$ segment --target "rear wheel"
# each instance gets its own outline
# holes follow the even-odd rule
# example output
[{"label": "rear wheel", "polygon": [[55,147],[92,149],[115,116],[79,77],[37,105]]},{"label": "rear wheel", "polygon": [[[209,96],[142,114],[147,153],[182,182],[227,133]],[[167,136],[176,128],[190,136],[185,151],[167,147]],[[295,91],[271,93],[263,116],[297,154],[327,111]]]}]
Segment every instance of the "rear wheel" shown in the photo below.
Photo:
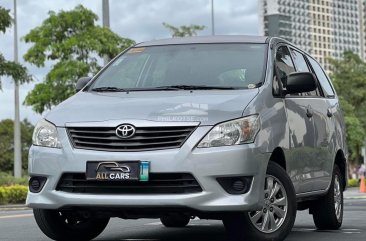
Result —
[{"label": "rear wheel", "polygon": [[264,193],[264,204],[261,210],[233,215],[223,220],[225,226],[231,239],[238,241],[250,240],[279,241],[284,239],[288,235],[292,228],[296,217],[296,198],[294,189],[291,180],[284,169],[274,162],[270,162],[268,166],[265,182]]},{"label": "rear wheel", "polygon": [[161,217],[160,219],[162,223],[165,227],[183,227],[187,226],[190,221],[190,216],[186,215],[182,215],[176,214],[178,215],[170,215]]},{"label": "rear wheel", "polygon": [[95,218],[91,216],[86,215],[82,216],[74,212],[70,211],[44,210],[45,209],[34,209],[33,211],[35,219],[39,227],[45,235],[54,240],[90,240],[96,237],[103,232],[109,221],[109,218]]},{"label": "rear wheel", "polygon": [[335,165],[333,173],[332,181],[327,195],[316,201],[313,207],[310,208],[310,213],[313,214],[313,219],[315,224],[318,229],[322,230],[326,229],[335,230],[340,228],[342,224],[343,218],[343,189],[341,184],[343,180],[343,177],[337,165]]}]

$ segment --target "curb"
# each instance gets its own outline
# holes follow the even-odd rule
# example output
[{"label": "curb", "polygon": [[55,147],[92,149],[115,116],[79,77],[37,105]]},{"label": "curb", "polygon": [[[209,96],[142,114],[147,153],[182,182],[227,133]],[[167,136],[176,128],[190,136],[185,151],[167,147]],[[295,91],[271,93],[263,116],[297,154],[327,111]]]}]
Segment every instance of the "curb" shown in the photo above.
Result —
[{"label": "curb", "polygon": [[366,196],[352,196],[348,197],[344,197],[344,199],[349,199],[347,200],[352,199],[366,199]]},{"label": "curb", "polygon": [[18,204],[16,205],[0,205],[0,211],[10,211],[25,210],[29,210],[31,209],[24,204]]}]

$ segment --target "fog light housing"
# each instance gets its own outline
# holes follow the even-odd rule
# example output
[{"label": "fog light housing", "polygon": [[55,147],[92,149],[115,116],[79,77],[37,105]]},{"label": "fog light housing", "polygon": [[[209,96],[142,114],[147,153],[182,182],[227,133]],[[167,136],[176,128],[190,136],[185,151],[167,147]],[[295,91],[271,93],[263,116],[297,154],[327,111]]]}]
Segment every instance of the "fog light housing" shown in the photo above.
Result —
[{"label": "fog light housing", "polygon": [[218,182],[227,193],[236,195],[243,194],[247,193],[249,190],[251,185],[252,179],[252,177],[219,177],[221,178],[217,178],[217,180]]},{"label": "fog light housing", "polygon": [[47,178],[46,177],[38,176],[32,176],[29,181],[29,191],[33,193],[39,193],[43,188],[47,180]]}]

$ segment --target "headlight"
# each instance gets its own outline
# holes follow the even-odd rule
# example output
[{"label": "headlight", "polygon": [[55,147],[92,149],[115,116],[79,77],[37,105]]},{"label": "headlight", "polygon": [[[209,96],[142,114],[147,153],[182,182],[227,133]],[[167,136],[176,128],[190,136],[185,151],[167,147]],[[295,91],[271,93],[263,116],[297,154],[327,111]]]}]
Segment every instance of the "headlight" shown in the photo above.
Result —
[{"label": "headlight", "polygon": [[40,146],[55,148],[61,148],[61,143],[59,142],[57,130],[55,126],[49,122],[43,119],[42,118],[37,124],[34,130],[32,138],[33,145]]},{"label": "headlight", "polygon": [[260,120],[258,115],[252,115],[246,117],[218,124],[203,138],[197,147],[201,148],[204,147],[210,147],[227,146],[254,142],[256,136],[260,128]]}]

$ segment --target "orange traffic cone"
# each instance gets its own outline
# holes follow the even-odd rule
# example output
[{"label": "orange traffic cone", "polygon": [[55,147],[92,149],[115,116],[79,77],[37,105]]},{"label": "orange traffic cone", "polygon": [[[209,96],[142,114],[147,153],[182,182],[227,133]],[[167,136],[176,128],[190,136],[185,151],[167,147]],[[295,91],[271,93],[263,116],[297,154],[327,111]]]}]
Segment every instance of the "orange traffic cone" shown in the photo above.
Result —
[{"label": "orange traffic cone", "polygon": [[366,186],[365,177],[363,176],[361,176],[360,191],[362,193],[366,193]]}]

